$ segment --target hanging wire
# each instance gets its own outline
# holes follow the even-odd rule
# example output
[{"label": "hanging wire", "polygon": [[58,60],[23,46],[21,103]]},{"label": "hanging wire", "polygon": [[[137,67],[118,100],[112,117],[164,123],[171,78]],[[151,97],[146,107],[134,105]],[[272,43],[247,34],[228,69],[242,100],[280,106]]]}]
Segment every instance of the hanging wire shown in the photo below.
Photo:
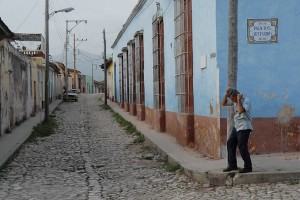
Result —
[{"label": "hanging wire", "polygon": [[24,19],[23,21],[15,31],[15,32],[18,31],[21,26],[26,22],[28,18],[32,13],[37,4],[39,0],[36,1],[36,2],[28,14]]},{"label": "hanging wire", "polygon": [[57,22],[56,18],[55,16],[53,20],[55,28],[58,36],[61,42],[63,42],[63,40],[62,31]]},{"label": "hanging wire", "polygon": [[[53,22],[56,29],[57,34],[61,42],[65,41],[64,40],[63,37],[64,39],[63,34],[63,30],[61,26],[59,25],[61,24],[59,19],[61,19],[61,16],[55,15],[53,17]],[[50,8],[53,8],[50,10],[54,11],[52,10],[57,10],[57,9],[53,1],[50,1]],[[58,6],[59,8],[61,7],[59,6]]]}]

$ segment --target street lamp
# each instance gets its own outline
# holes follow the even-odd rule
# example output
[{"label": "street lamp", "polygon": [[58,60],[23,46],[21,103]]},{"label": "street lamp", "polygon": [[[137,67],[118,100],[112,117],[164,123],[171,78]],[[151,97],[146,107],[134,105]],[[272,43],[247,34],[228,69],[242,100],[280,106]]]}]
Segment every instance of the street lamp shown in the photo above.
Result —
[{"label": "street lamp", "polygon": [[59,12],[70,12],[74,10],[74,8],[70,7],[68,8],[62,9],[52,12],[49,16],[49,18],[53,16],[55,14]]},{"label": "street lamp", "polygon": [[50,17],[59,12],[69,12],[75,9],[73,8],[67,8],[59,10],[52,12],[49,16],[49,0],[45,0],[45,36],[46,41],[45,58],[45,65],[46,69],[45,76],[45,117],[44,121],[47,122],[49,119],[49,86],[48,88],[49,80],[49,21]]}]

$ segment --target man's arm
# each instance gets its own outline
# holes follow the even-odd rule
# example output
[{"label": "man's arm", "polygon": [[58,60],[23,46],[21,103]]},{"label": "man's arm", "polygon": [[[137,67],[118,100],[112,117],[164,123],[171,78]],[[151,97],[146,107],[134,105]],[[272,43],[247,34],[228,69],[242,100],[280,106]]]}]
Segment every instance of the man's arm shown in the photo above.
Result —
[{"label": "man's arm", "polygon": [[232,104],[228,104],[228,98],[227,100],[228,96],[227,98],[229,91],[230,88],[227,88],[226,92],[223,98],[222,103],[223,106],[229,106]]},{"label": "man's arm", "polygon": [[243,98],[243,95],[242,94],[238,94],[237,97],[237,102],[236,106],[237,104],[236,108],[239,114],[240,114],[244,112],[245,112],[245,110],[242,105],[242,102],[241,102]]}]

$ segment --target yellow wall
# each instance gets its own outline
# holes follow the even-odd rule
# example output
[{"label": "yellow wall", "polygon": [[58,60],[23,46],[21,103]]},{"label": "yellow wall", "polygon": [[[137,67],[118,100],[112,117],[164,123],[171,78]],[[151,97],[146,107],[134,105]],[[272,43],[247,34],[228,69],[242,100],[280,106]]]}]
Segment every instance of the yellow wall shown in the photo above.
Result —
[{"label": "yellow wall", "polygon": [[[32,87],[33,89],[34,83],[35,80],[36,82],[38,91],[38,94],[37,94],[40,99],[39,100],[44,102],[45,100],[44,81],[45,83],[45,67],[41,67],[44,65],[45,61],[45,59],[41,57],[32,57],[31,60],[35,62],[38,65],[32,67]],[[40,74],[40,80],[38,80],[38,74]],[[33,91],[32,89],[32,98],[34,96]]]},{"label": "yellow wall", "polygon": [[45,60],[44,58],[40,57],[32,57],[31,59],[39,65],[42,66],[44,64]]},{"label": "yellow wall", "polygon": [[114,99],[114,66],[112,62],[108,67],[107,76],[107,82],[108,92],[108,96],[110,99]]}]

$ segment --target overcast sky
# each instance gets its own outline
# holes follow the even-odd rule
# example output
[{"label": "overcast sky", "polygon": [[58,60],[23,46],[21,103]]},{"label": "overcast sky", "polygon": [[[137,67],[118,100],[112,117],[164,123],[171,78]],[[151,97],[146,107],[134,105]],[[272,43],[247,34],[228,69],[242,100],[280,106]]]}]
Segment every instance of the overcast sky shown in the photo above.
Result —
[{"label": "overcast sky", "polygon": [[[75,34],[76,39],[83,40],[87,39],[87,42],[76,42],[78,49],[89,52],[93,54],[102,55],[103,49],[103,36],[102,34],[104,27],[106,31],[107,45],[107,53],[112,54],[111,46],[117,35],[136,4],[137,4],[138,0],[49,0],[49,13],[61,9],[72,7],[76,10],[68,13],[57,13],[49,20],[50,54],[55,55],[62,54],[63,52],[66,34],[66,20],[87,20],[87,24],[81,23],[75,27],[75,23],[69,22],[69,29],[74,27],[74,28],[71,34]],[[45,19],[44,15],[45,11],[45,0],[0,0],[0,17],[12,32],[21,33],[42,33],[44,36],[45,23]],[[70,44],[73,45],[73,35],[70,39]]]}]

